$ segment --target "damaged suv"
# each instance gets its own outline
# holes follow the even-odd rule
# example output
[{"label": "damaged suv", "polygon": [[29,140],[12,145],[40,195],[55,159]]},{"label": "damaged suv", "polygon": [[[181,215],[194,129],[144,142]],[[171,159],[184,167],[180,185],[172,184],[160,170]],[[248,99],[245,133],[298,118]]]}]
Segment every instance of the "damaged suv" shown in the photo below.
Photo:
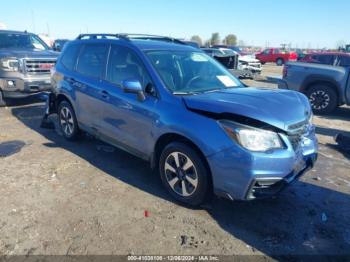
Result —
[{"label": "damaged suv", "polygon": [[317,142],[312,121],[312,112],[307,98],[302,94],[294,91],[247,88],[219,63],[204,53],[177,40],[165,37],[142,35],[81,35],[74,41],[67,44],[55,67],[52,78],[53,92],[49,97],[47,114],[57,113],[60,127],[65,138],[69,140],[75,140],[83,130],[104,141],[150,162],[152,167],[157,168],[165,188],[177,200],[188,205],[200,205],[212,193],[234,200],[250,200],[274,195],[314,166],[317,156]]}]

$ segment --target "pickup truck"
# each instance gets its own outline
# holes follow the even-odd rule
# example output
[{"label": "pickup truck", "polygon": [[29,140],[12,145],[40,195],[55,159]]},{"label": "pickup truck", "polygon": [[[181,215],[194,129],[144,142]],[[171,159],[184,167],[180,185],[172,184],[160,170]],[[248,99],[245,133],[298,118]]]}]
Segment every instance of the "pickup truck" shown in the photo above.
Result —
[{"label": "pickup truck", "polygon": [[350,66],[337,66],[311,63],[297,62],[291,62],[286,64],[283,70],[283,78],[278,84],[280,89],[288,89],[298,91],[304,93],[308,98],[315,114],[327,114],[332,112],[337,107],[345,104],[350,105],[350,82],[349,80]]},{"label": "pickup truck", "polygon": [[6,105],[6,98],[21,98],[45,91],[51,90],[50,74],[50,70],[55,64],[59,53],[52,51],[41,38],[34,34],[26,32],[0,30],[0,106]]},{"label": "pickup truck", "polygon": [[261,63],[264,64],[268,62],[273,62],[277,64],[278,66],[282,66],[284,64],[289,61],[296,61],[298,57],[297,53],[293,52],[289,52],[278,48],[269,48],[255,55],[256,59],[260,60]]}]

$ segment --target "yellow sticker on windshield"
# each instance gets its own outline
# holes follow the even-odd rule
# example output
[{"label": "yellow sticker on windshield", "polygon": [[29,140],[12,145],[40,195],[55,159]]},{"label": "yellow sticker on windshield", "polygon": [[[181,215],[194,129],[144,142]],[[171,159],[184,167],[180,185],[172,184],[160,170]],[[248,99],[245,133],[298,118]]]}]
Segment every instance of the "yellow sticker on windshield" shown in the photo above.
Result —
[{"label": "yellow sticker on windshield", "polygon": [[234,82],[229,76],[223,75],[218,75],[220,76],[216,76],[222,83],[223,84],[227,87],[236,87],[238,86],[237,83]]}]

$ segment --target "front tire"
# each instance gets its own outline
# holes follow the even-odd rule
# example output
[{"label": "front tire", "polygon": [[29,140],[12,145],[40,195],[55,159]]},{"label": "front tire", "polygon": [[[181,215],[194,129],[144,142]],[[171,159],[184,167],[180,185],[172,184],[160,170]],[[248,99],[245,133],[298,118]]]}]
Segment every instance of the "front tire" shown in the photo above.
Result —
[{"label": "front tire", "polygon": [[76,140],[79,136],[79,129],[77,121],[74,110],[70,104],[66,101],[62,101],[59,105],[58,107],[58,111],[59,125],[61,129],[63,135],[66,139],[71,141]]},{"label": "front tire", "polygon": [[315,114],[328,114],[335,110],[337,106],[337,95],[336,93],[331,87],[324,84],[317,84],[312,86],[307,90],[306,94],[310,102],[312,109]]},{"label": "front tire", "polygon": [[4,99],[3,93],[0,89],[0,107],[2,107],[6,106],[6,101]]},{"label": "front tire", "polygon": [[198,153],[185,143],[175,142],[166,146],[161,154],[159,162],[159,170],[162,182],[165,187],[172,197],[178,201],[187,205],[193,206],[197,206],[205,202],[206,198],[210,196],[209,179],[209,172],[202,157]]}]

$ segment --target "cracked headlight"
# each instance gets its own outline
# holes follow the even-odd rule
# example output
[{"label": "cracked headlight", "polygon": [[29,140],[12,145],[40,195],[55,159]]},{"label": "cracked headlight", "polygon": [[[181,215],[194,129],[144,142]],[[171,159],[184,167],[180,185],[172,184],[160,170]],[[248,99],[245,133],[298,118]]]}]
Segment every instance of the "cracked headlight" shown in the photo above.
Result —
[{"label": "cracked headlight", "polygon": [[19,61],[17,59],[9,58],[2,58],[4,59],[0,59],[0,69],[4,70],[5,71],[11,71],[13,72],[18,71],[19,67]]},{"label": "cracked headlight", "polygon": [[255,128],[238,124],[234,122],[226,120],[221,120],[218,122],[231,139],[238,143],[243,147],[251,151],[258,152],[264,152],[273,149],[284,148],[284,145],[280,137],[276,132]]}]

